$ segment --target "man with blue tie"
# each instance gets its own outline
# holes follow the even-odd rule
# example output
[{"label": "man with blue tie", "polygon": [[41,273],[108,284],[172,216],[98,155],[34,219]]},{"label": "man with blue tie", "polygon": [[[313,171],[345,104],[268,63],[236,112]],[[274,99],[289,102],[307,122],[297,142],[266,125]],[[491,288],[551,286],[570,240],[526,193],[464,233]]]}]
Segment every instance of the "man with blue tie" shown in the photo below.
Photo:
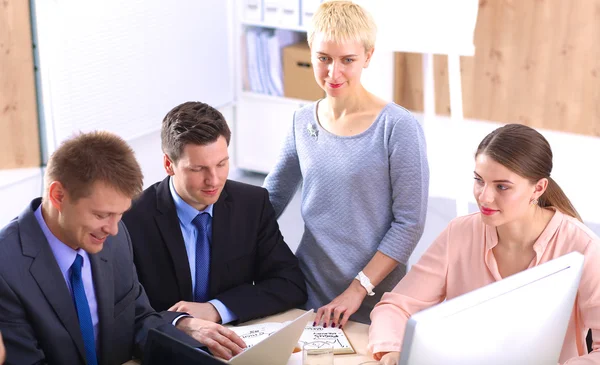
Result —
[{"label": "man with blue tie", "polygon": [[228,353],[240,352],[244,342],[224,327],[180,313],[170,312],[159,314],[151,307],[135,272],[131,239],[120,217],[130,207],[132,198],[141,192],[143,175],[132,150],[121,138],[107,132],[93,132],[77,136],[63,143],[51,156],[45,174],[45,193],[43,198],[34,199],[21,214],[0,231],[0,326],[7,350],[6,364],[108,365],[125,363],[135,355],[141,355],[148,329],[156,328],[194,347],[202,347],[204,342],[212,350],[220,351],[214,342],[226,337],[229,342],[238,343]]},{"label": "man with blue tie", "polygon": [[172,109],[163,119],[161,135],[164,168],[168,176],[162,181],[147,188],[123,218],[132,238],[135,262],[140,280],[147,292],[152,306],[159,310],[185,311],[196,317],[219,323],[240,322],[281,312],[303,304],[306,300],[305,281],[297,260],[282,238],[266,189],[228,180],[229,166],[228,147],[231,133],[222,113],[202,102],[186,102]]}]

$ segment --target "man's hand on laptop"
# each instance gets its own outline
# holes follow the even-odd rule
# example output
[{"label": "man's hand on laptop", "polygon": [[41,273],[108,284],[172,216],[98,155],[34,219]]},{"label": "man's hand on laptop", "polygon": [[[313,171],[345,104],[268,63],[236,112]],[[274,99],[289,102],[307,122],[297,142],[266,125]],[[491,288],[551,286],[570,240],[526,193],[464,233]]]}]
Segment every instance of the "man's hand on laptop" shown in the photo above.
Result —
[{"label": "man's hand on laptop", "polygon": [[228,360],[234,356],[242,352],[246,345],[242,339],[231,330],[220,325],[209,321],[190,317],[185,317],[178,321],[176,327],[204,345],[211,351],[214,356]]},{"label": "man's hand on laptop", "polygon": [[196,318],[218,323],[221,321],[221,317],[219,313],[214,306],[210,303],[198,303],[194,302],[180,301],[168,309],[168,311],[183,312],[187,313]]}]

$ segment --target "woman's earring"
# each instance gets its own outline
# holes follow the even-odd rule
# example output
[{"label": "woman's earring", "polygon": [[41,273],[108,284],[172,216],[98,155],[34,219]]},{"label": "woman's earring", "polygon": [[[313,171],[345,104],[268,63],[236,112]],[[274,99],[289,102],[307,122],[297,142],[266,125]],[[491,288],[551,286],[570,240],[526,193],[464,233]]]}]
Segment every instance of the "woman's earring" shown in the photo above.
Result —
[{"label": "woman's earring", "polygon": [[534,200],[533,198],[530,202],[531,205],[538,205],[538,200],[534,198]]}]

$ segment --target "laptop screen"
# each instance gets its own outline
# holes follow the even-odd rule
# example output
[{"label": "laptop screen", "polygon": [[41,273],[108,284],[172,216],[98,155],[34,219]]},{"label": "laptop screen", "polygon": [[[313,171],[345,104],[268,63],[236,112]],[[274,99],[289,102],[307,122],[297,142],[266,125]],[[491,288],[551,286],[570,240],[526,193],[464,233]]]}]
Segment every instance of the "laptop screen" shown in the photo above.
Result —
[{"label": "laptop screen", "polygon": [[142,365],[186,364],[211,365],[223,365],[224,363],[203,351],[188,345],[166,334],[155,329],[149,331],[144,351],[144,355]]}]

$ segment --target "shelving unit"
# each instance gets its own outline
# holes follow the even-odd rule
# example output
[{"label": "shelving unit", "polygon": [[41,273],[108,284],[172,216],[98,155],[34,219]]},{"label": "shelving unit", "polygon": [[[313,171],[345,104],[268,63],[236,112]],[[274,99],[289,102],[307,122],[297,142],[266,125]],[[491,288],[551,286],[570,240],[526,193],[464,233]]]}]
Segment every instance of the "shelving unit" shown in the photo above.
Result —
[{"label": "shelving unit", "polygon": [[241,24],[245,26],[250,26],[266,28],[278,29],[294,31],[299,32],[306,32],[306,27],[302,26],[279,25],[275,24],[271,24],[262,22],[252,21],[242,19]]},{"label": "shelving unit", "polygon": [[[248,28],[253,27],[275,29],[302,33],[306,32],[306,26],[274,24],[244,19],[244,0],[233,0],[233,46],[235,97],[235,156],[235,163],[237,167],[246,170],[264,173],[268,173],[276,163],[278,156],[286,134],[292,122],[293,115],[296,110],[314,101],[302,100],[291,98],[267,95],[249,91],[244,89],[243,81],[245,52],[244,35]],[[375,53],[370,65],[363,73],[362,80],[368,90],[387,100],[393,100],[393,87],[394,57],[393,52],[380,51]]]},{"label": "shelving unit", "polygon": [[249,28],[264,28],[294,32],[305,33],[307,28],[300,26],[271,24],[258,21],[244,19],[245,0],[233,0],[234,10],[233,20],[234,24],[233,45],[235,65],[234,75],[235,85],[235,128],[237,138],[234,139],[235,147],[235,163],[237,167],[246,170],[264,173],[268,173],[276,163],[278,155],[288,129],[292,121],[294,111],[313,101],[262,94],[244,89],[243,79],[246,55],[245,34]]}]

